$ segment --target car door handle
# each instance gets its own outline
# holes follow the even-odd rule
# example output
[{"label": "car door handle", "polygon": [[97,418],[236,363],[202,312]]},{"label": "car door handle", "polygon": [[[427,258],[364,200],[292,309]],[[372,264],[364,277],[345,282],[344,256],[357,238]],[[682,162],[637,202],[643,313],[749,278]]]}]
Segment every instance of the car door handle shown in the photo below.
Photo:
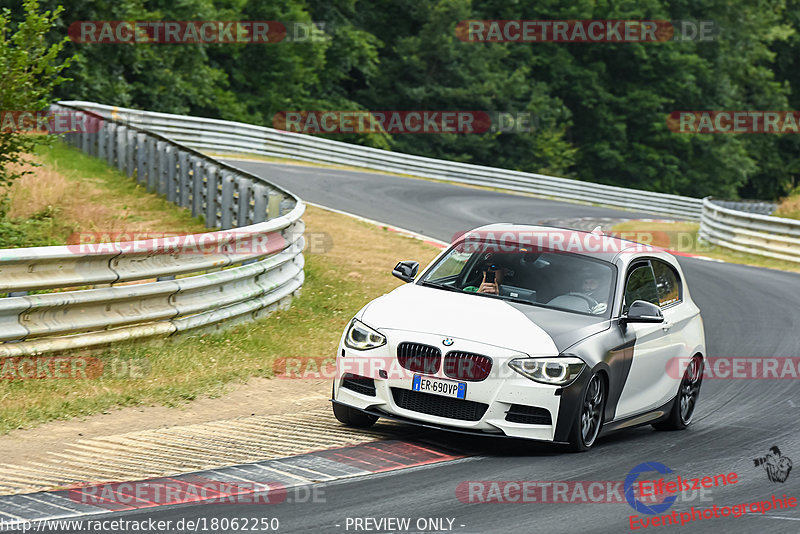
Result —
[{"label": "car door handle", "polygon": [[662,330],[666,332],[667,331],[668,331],[672,328],[673,324],[671,323],[663,323],[662,326]]}]

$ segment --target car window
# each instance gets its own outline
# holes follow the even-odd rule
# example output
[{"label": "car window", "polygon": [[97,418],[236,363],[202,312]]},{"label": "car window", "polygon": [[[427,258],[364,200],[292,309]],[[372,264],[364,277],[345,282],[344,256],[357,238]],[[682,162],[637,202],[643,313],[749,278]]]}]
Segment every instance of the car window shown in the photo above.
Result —
[{"label": "car window", "polygon": [[637,300],[643,300],[659,306],[659,298],[654,275],[649,262],[639,265],[630,271],[626,284],[623,313],[627,313],[630,304]]},{"label": "car window", "polygon": [[672,267],[663,262],[656,260],[651,260],[652,266],[654,272],[660,307],[667,306],[681,300],[681,288],[677,273]]}]

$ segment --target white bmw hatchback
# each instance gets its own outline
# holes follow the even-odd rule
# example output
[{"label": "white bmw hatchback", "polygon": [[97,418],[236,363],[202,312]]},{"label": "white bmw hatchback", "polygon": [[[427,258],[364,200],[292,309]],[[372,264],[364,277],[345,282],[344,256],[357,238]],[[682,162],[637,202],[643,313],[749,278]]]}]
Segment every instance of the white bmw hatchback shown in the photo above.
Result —
[{"label": "white bmw hatchback", "polygon": [[705,343],[701,312],[691,299],[681,268],[673,256],[660,249],[601,234],[547,227],[498,224],[479,228],[460,237],[417,276],[417,262],[400,262],[392,273],[408,283],[370,302],[356,314],[343,333],[337,353],[337,375],[333,387],[333,411],[338,420],[351,426],[368,427],[381,417],[458,432],[532,439],[567,444],[574,450],[588,450],[602,432],[650,423],[657,429],[684,429],[691,421],[702,383]]}]

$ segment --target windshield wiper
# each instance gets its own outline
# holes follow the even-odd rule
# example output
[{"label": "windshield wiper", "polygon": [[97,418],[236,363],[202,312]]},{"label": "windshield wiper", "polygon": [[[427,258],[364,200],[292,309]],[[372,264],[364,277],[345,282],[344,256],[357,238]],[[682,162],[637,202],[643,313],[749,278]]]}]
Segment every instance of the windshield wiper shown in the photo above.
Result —
[{"label": "windshield wiper", "polygon": [[462,290],[452,286],[448,286],[427,281],[423,281],[419,284],[427,287],[431,287],[460,293],[464,293]]}]

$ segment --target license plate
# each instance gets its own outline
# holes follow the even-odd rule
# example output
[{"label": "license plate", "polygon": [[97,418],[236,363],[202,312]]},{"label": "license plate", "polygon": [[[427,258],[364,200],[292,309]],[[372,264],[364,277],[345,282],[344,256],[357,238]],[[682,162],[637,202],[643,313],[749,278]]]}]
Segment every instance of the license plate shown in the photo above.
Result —
[{"label": "license plate", "polygon": [[415,375],[412,384],[412,389],[415,391],[425,392],[448,397],[464,399],[466,392],[466,383],[418,375]]}]

